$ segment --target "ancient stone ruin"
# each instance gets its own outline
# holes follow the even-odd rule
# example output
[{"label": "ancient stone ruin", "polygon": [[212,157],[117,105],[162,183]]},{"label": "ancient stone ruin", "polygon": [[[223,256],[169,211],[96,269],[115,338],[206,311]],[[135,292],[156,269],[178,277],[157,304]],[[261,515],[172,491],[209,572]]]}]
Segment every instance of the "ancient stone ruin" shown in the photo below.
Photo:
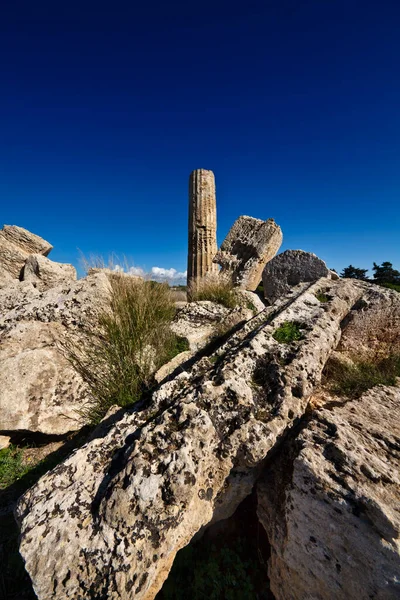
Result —
[{"label": "ancient stone ruin", "polygon": [[5,225],[0,232],[0,254],[1,258],[0,271],[0,287],[6,285],[14,280],[19,279],[21,275],[21,271],[27,258],[32,254],[40,254],[46,257],[50,252],[53,246],[42,238],[20,227],[16,226]]},{"label": "ancient stone ruin", "polygon": [[[211,171],[197,170],[190,177],[189,259],[188,278],[193,285],[221,266],[222,275],[231,277],[238,303],[233,307],[211,300],[176,303],[167,327],[188,345],[154,373],[154,381],[135,405],[112,406],[98,426],[90,428],[81,409],[88,396],[87,382],[63,355],[60,342],[70,335],[95,326],[105,305],[110,309],[111,283],[118,275],[107,269],[94,269],[78,281],[73,267],[49,261],[50,244],[20,227],[3,228],[0,240],[0,449],[28,434],[45,447],[56,440],[65,452],[24,487],[10,486],[0,507],[7,531],[0,537],[1,581],[7,600],[8,580],[13,578],[17,549],[25,587],[18,597],[43,599],[161,600],[182,551],[193,550],[216,534],[221,539],[246,505],[256,526],[246,536],[257,557],[262,537],[265,551],[257,567],[264,573],[256,597],[272,600],[357,600],[366,599],[389,600],[400,597],[400,493],[399,443],[400,379],[393,377],[353,395],[332,389],[328,376],[339,363],[355,367],[357,359],[400,356],[400,293],[359,280],[334,278],[324,262],[313,254],[289,250],[273,258],[280,246],[283,234],[272,218],[266,221],[242,216],[234,224],[218,253],[216,246],[215,182]],[[265,295],[253,293],[263,271]],[[14,512],[20,535],[8,533]]]},{"label": "ancient stone ruin", "polygon": [[221,276],[228,276],[236,287],[254,291],[260,283],[264,266],[275,256],[281,245],[283,236],[280,227],[271,219],[265,221],[247,216],[241,216],[236,220],[213,260],[221,266]]},{"label": "ancient stone ruin", "polygon": [[196,286],[200,279],[209,273],[217,272],[218,268],[212,261],[217,251],[216,230],[217,225],[216,212],[216,203],[215,180],[213,172],[205,169],[197,169],[191,173],[189,181],[189,216],[188,239],[188,263],[187,276],[188,286]]},{"label": "ancient stone ruin", "polygon": [[276,256],[266,264],[263,270],[262,275],[264,294],[265,299],[271,304],[280,297],[285,294],[293,287],[303,282],[312,282],[321,277],[326,277],[330,276],[330,271],[322,260],[312,253],[299,250],[288,250]]}]

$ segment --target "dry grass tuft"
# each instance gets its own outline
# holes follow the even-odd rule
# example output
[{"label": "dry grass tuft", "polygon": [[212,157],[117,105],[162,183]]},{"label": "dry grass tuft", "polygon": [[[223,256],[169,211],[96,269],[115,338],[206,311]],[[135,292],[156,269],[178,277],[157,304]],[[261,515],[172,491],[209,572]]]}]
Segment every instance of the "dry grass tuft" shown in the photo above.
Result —
[{"label": "dry grass tuft", "polygon": [[228,308],[234,308],[240,304],[240,299],[234,288],[232,282],[228,279],[223,277],[219,274],[209,274],[196,284],[191,284],[188,288],[188,297],[189,301],[202,301],[206,300],[218,303]]},{"label": "dry grass tuft", "polygon": [[91,398],[82,410],[83,416],[92,423],[98,423],[112,405],[127,407],[138,401],[154,384],[154,372],[180,351],[180,341],[170,329],[170,324],[175,314],[174,302],[168,285],[129,277],[122,274],[111,274],[110,279],[110,303],[100,315],[97,323],[68,339],[63,346],[66,356],[88,386]]},{"label": "dry grass tuft", "polygon": [[324,382],[329,391],[336,395],[351,398],[358,398],[368,390],[377,385],[383,385],[392,386],[397,384],[397,378],[400,377],[400,355],[392,355],[388,357],[374,361],[370,360],[359,360],[353,361],[340,359],[336,356],[331,358],[326,365],[324,372]]}]

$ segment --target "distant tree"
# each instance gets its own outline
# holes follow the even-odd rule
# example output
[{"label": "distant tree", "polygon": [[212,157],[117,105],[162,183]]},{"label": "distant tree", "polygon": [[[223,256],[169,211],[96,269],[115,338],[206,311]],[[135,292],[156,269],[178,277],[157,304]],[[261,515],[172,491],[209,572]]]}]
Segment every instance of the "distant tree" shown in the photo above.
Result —
[{"label": "distant tree", "polygon": [[346,278],[353,278],[362,280],[366,280],[368,279],[366,275],[368,269],[363,269],[354,267],[353,265],[349,265],[348,267],[344,268],[341,274],[341,277]]},{"label": "distant tree", "polygon": [[381,284],[387,283],[394,284],[400,284],[400,272],[394,268],[391,262],[386,261],[379,265],[373,263],[373,273],[374,282]]}]

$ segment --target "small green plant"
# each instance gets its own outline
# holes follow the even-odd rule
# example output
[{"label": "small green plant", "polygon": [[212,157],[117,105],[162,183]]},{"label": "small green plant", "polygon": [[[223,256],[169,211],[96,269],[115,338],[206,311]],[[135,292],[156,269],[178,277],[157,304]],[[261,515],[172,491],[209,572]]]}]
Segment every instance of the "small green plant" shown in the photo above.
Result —
[{"label": "small green plant", "polygon": [[235,290],[231,281],[217,274],[218,275],[209,275],[203,278],[201,281],[188,287],[188,297],[190,301],[202,301],[206,300],[218,303],[228,308],[233,308],[240,304],[240,300]]},{"label": "small green plant", "polygon": [[113,274],[109,276],[110,286],[110,299],[109,304],[100,315],[97,323],[64,342],[64,350],[67,357],[86,383],[90,393],[89,402],[83,407],[81,412],[90,423],[95,424],[101,420],[112,405],[127,407],[138,401],[154,384],[153,373],[178,353],[188,348],[187,342],[177,337],[170,329],[170,324],[176,312],[169,285],[133,278],[123,274]]},{"label": "small green plant", "polygon": [[223,546],[219,547],[215,544],[205,546],[201,544],[190,545],[179,552],[176,558],[171,572],[160,593],[157,598],[161,600],[185,600],[190,597],[194,600],[202,600],[206,598],[210,600],[254,600],[256,593],[252,577],[255,571],[261,568],[246,554],[248,550],[246,542],[241,539],[237,539],[235,547]]},{"label": "small green plant", "polygon": [[302,337],[301,324],[297,322],[290,322],[285,322],[274,332],[273,337],[277,342],[282,343],[288,344],[294,341],[299,341]]},{"label": "small green plant", "polygon": [[330,302],[329,301],[329,297],[324,293],[320,291],[315,294],[315,295],[319,302],[324,303]]},{"label": "small green plant", "polygon": [[31,467],[23,463],[23,451],[16,446],[12,445],[0,451],[0,490],[2,490],[14,483],[27,473],[28,473]]},{"label": "small green plant", "polygon": [[361,360],[357,362],[344,361],[333,358],[329,360],[325,368],[324,375],[324,380],[325,384],[333,394],[353,398],[358,398],[368,390],[377,385],[386,385],[391,386],[396,385],[396,378],[400,376],[400,355],[393,355],[375,362],[368,360]]}]

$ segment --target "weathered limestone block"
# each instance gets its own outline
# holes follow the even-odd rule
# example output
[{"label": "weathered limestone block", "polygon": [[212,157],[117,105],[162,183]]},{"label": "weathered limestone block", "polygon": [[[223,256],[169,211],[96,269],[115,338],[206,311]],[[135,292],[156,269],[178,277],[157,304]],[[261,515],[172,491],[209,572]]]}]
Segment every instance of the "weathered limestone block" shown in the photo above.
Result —
[{"label": "weathered limestone block", "polygon": [[355,357],[364,359],[377,358],[384,358],[391,355],[400,353],[400,294],[396,291],[370,284],[362,300],[348,316],[344,325],[339,350],[351,359]]},{"label": "weathered limestone block", "polygon": [[188,259],[187,280],[190,287],[196,286],[199,281],[208,273],[218,272],[218,267],[213,263],[213,259],[217,251],[216,232],[217,221],[216,218],[216,204],[215,181],[213,172],[205,169],[197,169],[191,173],[189,181],[189,218]]},{"label": "weathered limestone block", "polygon": [[221,275],[230,276],[234,285],[247,290],[254,291],[260,283],[264,266],[275,256],[281,245],[283,237],[280,227],[271,218],[266,221],[247,216],[240,216],[234,223],[214,259],[221,267]]},{"label": "weathered limestone block", "polygon": [[28,281],[32,283],[41,290],[45,290],[60,284],[66,281],[72,281],[77,279],[76,269],[71,264],[57,263],[39,254],[32,254],[27,259],[23,268],[22,277],[22,281]]},{"label": "weathered limestone block", "polygon": [[318,410],[306,428],[265,472],[258,484],[258,512],[260,520],[267,532],[272,549],[268,568],[272,592],[277,600],[303,600],[307,598],[326,600],[394,599],[400,596],[400,449],[399,445],[400,433],[400,388],[387,388],[379,386],[368,392],[360,399]]},{"label": "weathered limestone block", "polygon": [[49,434],[62,434],[79,428],[83,423],[77,411],[82,408],[87,396],[83,383],[64,356],[59,343],[67,333],[95,321],[98,313],[106,307],[109,296],[109,281],[106,274],[101,273],[76,281],[71,281],[42,292],[28,282],[18,282],[0,291],[0,430],[7,431],[27,430]]},{"label": "weathered limestone block", "polygon": [[5,225],[0,232],[0,285],[3,287],[9,284],[11,280],[20,278],[21,271],[26,260],[30,254],[39,254],[47,256],[53,247],[47,241],[23,228],[16,226]]},{"label": "weathered limestone block", "polygon": [[[340,336],[340,323],[351,307],[362,295],[365,283],[340,281],[332,285],[330,302],[323,305],[314,297],[317,287],[297,296],[293,294],[276,308],[268,308],[248,322],[209,358],[204,358],[156,391],[147,409],[126,414],[72,454],[65,462],[43,477],[20,500],[16,514],[22,531],[20,550],[39,600],[75,600],[92,597],[125,600],[153,600],[167,576],[177,551],[189,543],[195,534],[214,519],[228,517],[250,491],[261,465],[275,445],[304,413],[314,386],[318,384],[324,364]],[[293,319],[304,323],[304,339],[291,345],[279,344],[272,334],[282,323]]]},{"label": "weathered limestone block", "polygon": [[49,254],[53,247],[51,244],[39,236],[30,232],[27,230],[21,227],[13,225],[4,225],[2,230],[0,232],[0,237],[18,247],[28,254],[41,254],[45,256]]},{"label": "weathered limestone block", "polygon": [[280,297],[285,295],[291,288],[303,282],[313,282],[320,278],[329,276],[329,270],[324,262],[314,254],[300,250],[287,250],[272,259],[264,268],[262,275],[265,299],[272,304]]},{"label": "weathered limestone block", "polygon": [[58,342],[65,336],[64,327],[58,323],[45,323],[37,322],[17,322],[14,327],[0,335],[0,431],[28,431],[59,435],[79,429],[84,423],[78,413],[87,399],[87,391],[83,382],[57,347]]},{"label": "weathered limestone block", "polygon": [[257,313],[265,309],[265,305],[263,301],[258,294],[247,290],[239,289],[235,291],[241,299],[242,305],[252,307],[255,313]]},{"label": "weathered limestone block", "polygon": [[209,301],[198,301],[185,304],[178,312],[171,326],[172,331],[177,335],[187,339],[191,351],[196,352],[205,346],[213,338],[226,332],[237,325],[238,323],[246,321],[253,316],[252,310],[241,307],[230,309],[225,307],[220,304]]},{"label": "weathered limestone block", "polygon": [[[59,322],[68,327],[79,327],[91,320],[106,306],[109,295],[109,279],[105,273],[98,273],[76,281],[67,281],[55,287],[43,292],[34,288],[31,283],[25,282],[6,288],[0,292],[0,329],[7,329],[13,326],[17,321],[26,321]],[[21,294],[17,291],[21,285]]]},{"label": "weathered limestone block", "polygon": [[21,282],[16,279],[12,279],[6,286],[2,287],[0,285],[0,320],[4,317],[7,312],[19,305],[23,305],[32,300],[40,294],[40,291],[29,282]]},{"label": "weathered limestone block", "polygon": [[193,356],[193,352],[189,350],[182,352],[178,354],[167,363],[162,366],[155,374],[154,377],[157,383],[161,382],[169,376],[181,365],[187,361]]}]

